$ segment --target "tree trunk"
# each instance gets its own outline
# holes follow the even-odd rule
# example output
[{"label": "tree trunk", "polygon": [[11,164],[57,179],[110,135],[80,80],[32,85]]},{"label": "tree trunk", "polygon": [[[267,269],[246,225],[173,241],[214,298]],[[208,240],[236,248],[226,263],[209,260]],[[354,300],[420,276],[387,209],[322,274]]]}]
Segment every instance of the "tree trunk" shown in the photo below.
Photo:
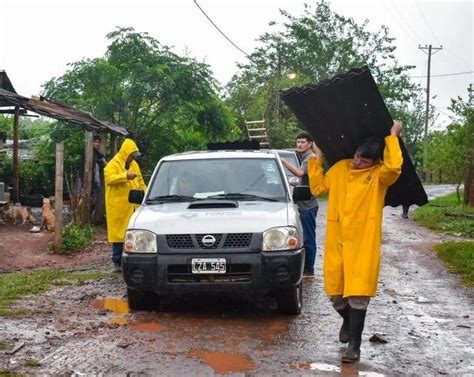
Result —
[{"label": "tree trunk", "polygon": [[464,204],[470,207],[474,207],[474,147],[471,147],[469,153],[470,155],[468,159],[468,164],[466,177],[464,185]]}]

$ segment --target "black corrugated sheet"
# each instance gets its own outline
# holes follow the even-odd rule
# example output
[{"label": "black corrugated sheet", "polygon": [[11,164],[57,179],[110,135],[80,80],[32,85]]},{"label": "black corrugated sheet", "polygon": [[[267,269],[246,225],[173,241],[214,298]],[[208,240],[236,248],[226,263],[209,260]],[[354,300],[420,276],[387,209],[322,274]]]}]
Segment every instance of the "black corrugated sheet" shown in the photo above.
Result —
[{"label": "black corrugated sheet", "polygon": [[[302,125],[315,139],[317,144],[321,149],[330,165],[342,159],[352,158],[357,148],[366,138],[373,136],[382,138],[388,135],[393,122],[391,117],[369,69],[364,67],[349,71],[318,83],[288,90],[281,93],[281,97],[296,116]],[[416,204],[420,206],[427,203],[427,196],[404,145],[400,139],[403,158],[402,174],[395,184],[390,187],[386,196],[385,204],[392,206]]]}]

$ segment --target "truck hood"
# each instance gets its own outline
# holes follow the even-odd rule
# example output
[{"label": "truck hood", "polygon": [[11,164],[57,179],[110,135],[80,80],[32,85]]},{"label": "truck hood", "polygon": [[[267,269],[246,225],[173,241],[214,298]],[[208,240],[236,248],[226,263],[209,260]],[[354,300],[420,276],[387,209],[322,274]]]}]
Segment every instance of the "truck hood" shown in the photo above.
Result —
[{"label": "truck hood", "polygon": [[134,214],[129,224],[129,229],[146,229],[158,234],[219,233],[251,233],[262,232],[270,228],[280,226],[295,225],[289,223],[289,216],[288,211],[291,203],[281,202],[265,202],[246,201],[238,203],[238,208],[204,208],[188,209],[189,203],[170,203],[142,206]]}]

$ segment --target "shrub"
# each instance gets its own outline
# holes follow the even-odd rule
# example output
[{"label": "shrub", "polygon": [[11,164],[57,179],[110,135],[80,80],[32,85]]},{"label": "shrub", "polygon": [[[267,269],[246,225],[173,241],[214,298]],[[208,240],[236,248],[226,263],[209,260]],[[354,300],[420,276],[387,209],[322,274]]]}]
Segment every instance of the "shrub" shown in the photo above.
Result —
[{"label": "shrub", "polygon": [[86,226],[74,223],[66,225],[63,231],[63,252],[68,252],[83,248],[87,246],[90,242],[93,234],[93,228],[89,226]]}]

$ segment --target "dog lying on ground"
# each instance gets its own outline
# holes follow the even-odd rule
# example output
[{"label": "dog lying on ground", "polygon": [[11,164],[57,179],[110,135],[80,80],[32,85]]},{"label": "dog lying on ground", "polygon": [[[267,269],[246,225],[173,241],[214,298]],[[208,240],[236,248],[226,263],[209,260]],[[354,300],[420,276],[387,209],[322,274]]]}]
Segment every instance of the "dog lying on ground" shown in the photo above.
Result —
[{"label": "dog lying on ground", "polygon": [[35,219],[32,214],[31,209],[32,208],[26,207],[11,207],[11,208],[3,212],[3,217],[4,221],[10,221],[14,224],[17,224],[18,220],[22,220],[21,225],[25,225],[28,222],[32,224],[35,224]]},{"label": "dog lying on ground", "polygon": [[55,222],[55,218],[53,212],[52,214],[51,204],[49,199],[43,199],[42,214],[42,221],[40,229],[44,227],[50,232],[54,231]]}]

